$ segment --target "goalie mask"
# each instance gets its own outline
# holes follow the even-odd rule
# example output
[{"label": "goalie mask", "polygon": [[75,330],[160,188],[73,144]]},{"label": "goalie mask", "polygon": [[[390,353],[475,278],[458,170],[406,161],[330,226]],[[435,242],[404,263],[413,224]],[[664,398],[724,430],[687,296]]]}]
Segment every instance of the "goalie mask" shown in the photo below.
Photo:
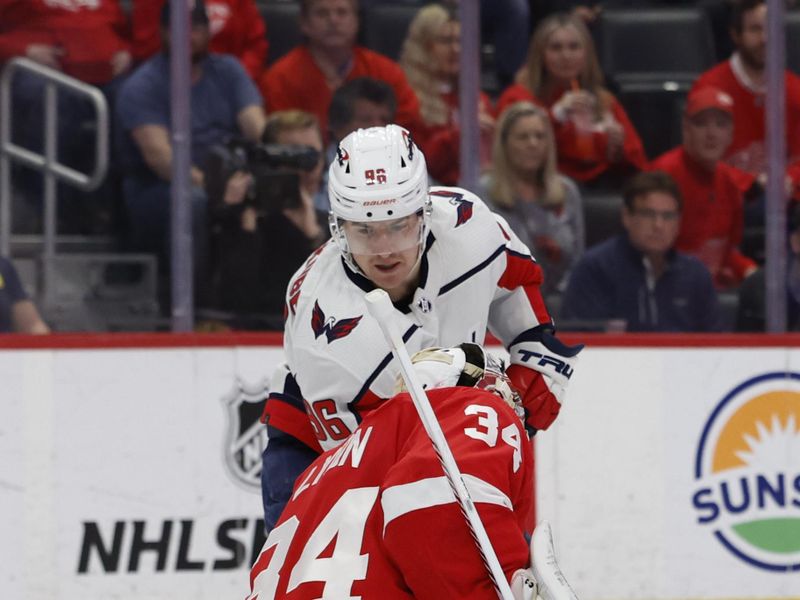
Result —
[{"label": "goalie mask", "polygon": [[329,221],[332,238],[338,246],[348,266],[356,272],[361,272],[352,255],[385,255],[404,251],[417,247],[420,253],[428,231],[430,211],[426,161],[406,129],[396,125],[357,130],[345,137],[339,144],[336,156],[329,169],[328,189],[331,206]]},{"label": "goalie mask", "polygon": [[[428,348],[415,353],[411,359],[415,371],[424,389],[461,386],[482,389],[493,392],[502,398],[522,418],[524,414],[520,402],[519,396],[513,389],[505,372],[505,367],[502,361],[492,354],[485,351],[480,345],[472,343],[463,343],[458,346],[450,348]],[[396,392],[406,391],[404,383],[399,377],[396,387]]]}]

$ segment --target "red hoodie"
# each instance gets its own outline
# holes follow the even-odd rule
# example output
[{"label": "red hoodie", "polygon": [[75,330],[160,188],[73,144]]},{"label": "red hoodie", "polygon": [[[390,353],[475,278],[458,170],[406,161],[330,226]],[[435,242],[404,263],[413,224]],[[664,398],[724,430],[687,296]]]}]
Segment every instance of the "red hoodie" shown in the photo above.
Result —
[{"label": "red hoodie", "polygon": [[17,56],[25,55],[27,47],[32,44],[42,44],[61,47],[64,53],[60,63],[64,72],[89,83],[98,84],[106,83],[112,79],[111,59],[117,52],[130,49],[127,37],[127,19],[117,0],[0,0],[0,63]]}]

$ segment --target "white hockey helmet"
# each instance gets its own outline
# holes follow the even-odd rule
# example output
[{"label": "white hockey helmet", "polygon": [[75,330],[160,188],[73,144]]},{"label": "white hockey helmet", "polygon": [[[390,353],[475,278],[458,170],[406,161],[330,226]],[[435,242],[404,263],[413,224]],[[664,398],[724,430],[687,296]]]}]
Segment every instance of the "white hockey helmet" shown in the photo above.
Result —
[{"label": "white hockey helmet", "polygon": [[424,156],[413,141],[408,131],[397,125],[391,124],[384,127],[373,127],[352,132],[339,143],[337,154],[329,168],[328,188],[331,207],[330,220],[331,233],[351,268],[358,269],[352,259],[347,239],[342,227],[342,221],[371,223],[398,219],[419,213],[423,221],[420,238],[420,246],[427,235],[430,207],[426,161]]}]

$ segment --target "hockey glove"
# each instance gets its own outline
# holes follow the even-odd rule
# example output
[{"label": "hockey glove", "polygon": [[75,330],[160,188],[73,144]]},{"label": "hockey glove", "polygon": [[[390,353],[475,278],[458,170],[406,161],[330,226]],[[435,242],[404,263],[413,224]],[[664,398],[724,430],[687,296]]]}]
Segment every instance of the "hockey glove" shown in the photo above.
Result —
[{"label": "hockey glove", "polygon": [[507,375],[521,397],[523,406],[527,413],[526,425],[535,430],[547,429],[558,415],[579,352],[583,349],[583,345],[567,346],[557,339],[548,328],[537,328],[525,332],[516,338],[509,347],[511,365],[507,368]]}]

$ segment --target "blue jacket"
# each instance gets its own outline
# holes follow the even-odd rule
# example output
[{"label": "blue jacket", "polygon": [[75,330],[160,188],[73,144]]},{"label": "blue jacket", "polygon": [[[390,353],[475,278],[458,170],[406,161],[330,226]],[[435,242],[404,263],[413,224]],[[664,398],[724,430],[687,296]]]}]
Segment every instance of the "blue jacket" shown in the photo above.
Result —
[{"label": "blue jacket", "polygon": [[709,271],[698,259],[673,251],[669,253],[667,267],[658,280],[649,285],[642,254],[632,246],[625,235],[620,235],[595,246],[586,252],[574,268],[565,295],[561,312],[561,319],[600,322],[616,319],[627,320],[626,331],[678,332],[718,331],[721,327],[718,302]]}]

